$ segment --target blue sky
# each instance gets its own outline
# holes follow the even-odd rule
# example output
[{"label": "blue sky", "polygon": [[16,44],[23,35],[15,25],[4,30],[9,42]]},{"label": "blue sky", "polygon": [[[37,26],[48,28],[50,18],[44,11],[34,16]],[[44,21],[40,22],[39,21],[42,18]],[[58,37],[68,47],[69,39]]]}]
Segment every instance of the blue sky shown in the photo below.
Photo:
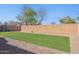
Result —
[{"label": "blue sky", "polygon": [[[47,13],[43,22],[45,24],[51,24],[49,23],[54,22],[59,23],[59,19],[63,17],[64,16],[69,16],[74,19],[79,15],[79,4],[27,4],[25,5],[31,7],[36,11],[37,11],[41,8],[45,8],[46,9]],[[22,10],[21,10],[23,6],[23,4],[0,4],[0,21],[2,22],[14,20],[15,22],[17,20],[16,17]]]}]

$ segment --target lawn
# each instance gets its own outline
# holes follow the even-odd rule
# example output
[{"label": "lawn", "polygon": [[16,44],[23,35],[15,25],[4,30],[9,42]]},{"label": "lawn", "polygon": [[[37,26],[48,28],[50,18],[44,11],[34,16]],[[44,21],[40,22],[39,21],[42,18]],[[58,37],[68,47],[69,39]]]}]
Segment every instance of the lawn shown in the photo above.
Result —
[{"label": "lawn", "polygon": [[22,41],[27,42],[41,46],[43,46],[56,49],[66,52],[69,52],[70,51],[69,44],[69,37],[61,36],[48,35],[40,34],[24,33],[18,32],[0,32],[0,36],[2,36],[13,39]]}]

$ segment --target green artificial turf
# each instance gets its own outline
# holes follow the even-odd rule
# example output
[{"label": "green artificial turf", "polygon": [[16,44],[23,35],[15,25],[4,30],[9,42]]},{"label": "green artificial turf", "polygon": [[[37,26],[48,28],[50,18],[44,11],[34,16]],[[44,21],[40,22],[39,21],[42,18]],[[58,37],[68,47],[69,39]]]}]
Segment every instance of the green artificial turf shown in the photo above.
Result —
[{"label": "green artificial turf", "polygon": [[70,50],[69,47],[70,49],[69,44],[69,37],[61,36],[50,35],[38,34],[27,33],[15,32],[0,32],[0,36],[2,36],[13,39],[22,41],[27,42],[41,46],[43,46],[56,49],[67,52],[71,51]]}]

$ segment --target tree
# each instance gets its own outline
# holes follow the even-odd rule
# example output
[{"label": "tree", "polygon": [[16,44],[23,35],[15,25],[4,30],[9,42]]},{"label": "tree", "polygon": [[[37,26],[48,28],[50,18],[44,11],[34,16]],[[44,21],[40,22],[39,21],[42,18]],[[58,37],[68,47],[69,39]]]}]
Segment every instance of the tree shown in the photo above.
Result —
[{"label": "tree", "polygon": [[72,24],[77,22],[75,20],[70,18],[69,16],[66,16],[64,17],[59,20],[61,22],[59,23],[66,24]]},{"label": "tree", "polygon": [[75,20],[79,22],[79,16],[75,17],[78,19]]},{"label": "tree", "polygon": [[21,14],[17,16],[17,18],[19,21],[19,23],[27,25],[33,25],[37,23],[36,16],[37,18],[37,14],[36,13],[32,8],[24,6],[22,10],[22,13]]},{"label": "tree", "polygon": [[46,12],[44,8],[40,8],[38,12],[39,22],[38,20],[37,24],[41,24],[42,20],[43,21],[46,14]]}]

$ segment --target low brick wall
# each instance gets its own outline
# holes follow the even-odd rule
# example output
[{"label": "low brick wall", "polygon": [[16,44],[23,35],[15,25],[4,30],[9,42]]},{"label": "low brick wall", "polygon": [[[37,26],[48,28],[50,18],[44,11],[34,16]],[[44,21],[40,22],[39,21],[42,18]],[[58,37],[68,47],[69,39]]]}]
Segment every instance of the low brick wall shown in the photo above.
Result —
[{"label": "low brick wall", "polygon": [[62,24],[58,25],[26,25],[28,26],[22,25],[21,28],[21,32],[27,32],[32,33],[30,32],[37,33],[50,33],[54,34],[52,33],[63,34],[78,34],[78,30],[79,28],[77,24]]},{"label": "low brick wall", "polygon": [[7,26],[7,30],[14,31],[20,31],[20,28],[17,26]]},{"label": "low brick wall", "polygon": [[6,26],[4,25],[0,25],[0,31],[20,31],[22,29],[20,27],[22,26],[10,25]]}]

